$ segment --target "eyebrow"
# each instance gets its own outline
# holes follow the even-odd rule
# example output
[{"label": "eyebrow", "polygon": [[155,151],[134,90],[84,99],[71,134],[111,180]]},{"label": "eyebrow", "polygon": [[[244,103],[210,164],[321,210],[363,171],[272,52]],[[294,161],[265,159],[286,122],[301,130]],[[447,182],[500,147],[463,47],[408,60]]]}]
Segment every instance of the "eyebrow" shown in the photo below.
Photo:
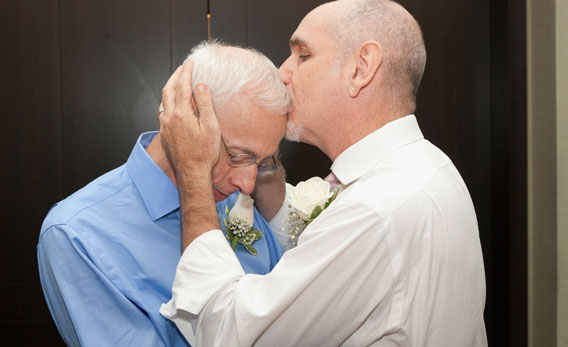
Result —
[{"label": "eyebrow", "polygon": [[252,155],[258,160],[260,160],[257,158],[259,158],[258,154],[251,150],[251,149],[244,147],[237,146],[233,146],[227,145],[228,150],[229,149],[234,148],[232,149],[237,149],[241,151],[245,152]]},{"label": "eyebrow", "polygon": [[309,49],[309,46],[306,41],[305,41],[300,38],[296,37],[292,37],[289,42],[289,45],[291,48],[299,46],[303,46]]},{"label": "eyebrow", "polygon": [[253,155],[256,159],[258,161],[260,161],[259,156],[258,154],[251,150],[247,148],[241,148],[241,149],[246,151]]}]

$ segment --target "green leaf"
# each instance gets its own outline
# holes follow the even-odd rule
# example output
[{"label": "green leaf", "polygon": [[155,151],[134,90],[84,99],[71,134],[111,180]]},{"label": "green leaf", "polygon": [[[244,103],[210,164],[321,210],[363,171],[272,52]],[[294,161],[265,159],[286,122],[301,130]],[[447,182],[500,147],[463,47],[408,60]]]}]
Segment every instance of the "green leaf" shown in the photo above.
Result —
[{"label": "green leaf", "polygon": [[236,249],[236,247],[238,243],[239,239],[237,237],[233,237],[231,241],[231,247],[233,250],[234,252]]},{"label": "green leaf", "polygon": [[315,219],[323,210],[321,206],[317,205],[313,210],[311,214],[310,219],[311,220]]},{"label": "green leaf", "polygon": [[336,198],[338,191],[338,189],[334,189],[333,192],[333,194],[328,200],[325,204],[323,209],[325,210],[334,200]]},{"label": "green leaf", "polygon": [[262,231],[261,231],[257,229],[251,229],[250,233],[251,232],[254,233],[256,236],[256,240],[260,240],[262,237],[263,236]]},{"label": "green leaf", "polygon": [[230,211],[228,205],[226,205],[225,209],[225,213],[227,217],[228,219],[229,217],[229,213]]},{"label": "green leaf", "polygon": [[251,245],[244,245],[244,246],[248,252],[254,256],[258,255],[257,254],[257,250]]},{"label": "green leaf", "polygon": [[251,245],[256,239],[256,234],[254,233],[248,232],[245,236],[245,240],[246,244]]}]

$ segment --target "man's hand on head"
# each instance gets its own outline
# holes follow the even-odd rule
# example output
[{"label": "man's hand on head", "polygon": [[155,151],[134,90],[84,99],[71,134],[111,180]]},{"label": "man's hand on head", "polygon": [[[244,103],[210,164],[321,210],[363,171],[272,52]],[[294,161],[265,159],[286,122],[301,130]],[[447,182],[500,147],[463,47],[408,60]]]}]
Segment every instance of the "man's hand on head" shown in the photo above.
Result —
[{"label": "man's hand on head", "polygon": [[170,78],[164,88],[162,94],[163,111],[159,115],[161,140],[170,161],[175,169],[180,197],[180,207],[182,215],[182,251],[198,236],[210,230],[220,228],[213,196],[211,172],[219,157],[220,143],[220,128],[213,109],[211,95],[206,85],[202,84],[197,85],[194,92],[196,111],[192,105],[191,73],[193,65],[191,61],[187,61],[178,68]]},{"label": "man's hand on head", "polygon": [[182,188],[187,179],[193,180],[197,179],[201,180],[210,176],[212,169],[219,157],[220,141],[220,128],[213,109],[211,95],[206,85],[200,83],[196,86],[194,96],[197,109],[195,111],[192,102],[191,77],[193,64],[188,60],[174,72],[162,92],[164,112],[159,113],[161,141],[176,172],[178,183]]}]

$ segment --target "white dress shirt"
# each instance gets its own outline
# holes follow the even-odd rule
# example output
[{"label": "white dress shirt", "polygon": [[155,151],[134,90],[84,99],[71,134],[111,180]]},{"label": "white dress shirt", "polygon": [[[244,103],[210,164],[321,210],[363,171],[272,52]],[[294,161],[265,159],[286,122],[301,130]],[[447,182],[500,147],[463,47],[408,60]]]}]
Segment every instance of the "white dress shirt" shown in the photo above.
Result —
[{"label": "white dress shirt", "polygon": [[290,195],[291,195],[290,191],[292,187],[289,183],[286,183],[286,193],[284,201],[281,207],[275,216],[268,223],[270,227],[284,251],[287,251],[295,246],[295,242],[292,241],[289,236],[289,224],[288,220],[291,209],[291,205],[289,203]]},{"label": "white dress shirt", "polygon": [[213,230],[201,235],[188,246],[179,263],[173,288],[173,298],[160,309],[164,316],[173,320],[193,346],[433,346],[487,346],[483,315],[485,300],[485,276],[475,211],[466,186],[450,159],[423,137],[414,116],[410,115],[389,123],[351,146],[336,158],[331,168],[345,188],[332,204],[304,230],[296,247],[286,252],[272,272],[263,276],[245,274],[221,231]]}]

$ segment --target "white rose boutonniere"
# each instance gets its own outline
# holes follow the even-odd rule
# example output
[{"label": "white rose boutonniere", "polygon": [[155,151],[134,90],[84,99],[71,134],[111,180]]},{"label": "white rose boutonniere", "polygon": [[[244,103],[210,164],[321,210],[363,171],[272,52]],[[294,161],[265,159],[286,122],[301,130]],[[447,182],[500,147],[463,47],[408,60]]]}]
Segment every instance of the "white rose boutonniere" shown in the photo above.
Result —
[{"label": "white rose boutonniere", "polygon": [[233,250],[235,251],[238,244],[243,245],[248,252],[253,255],[257,256],[257,250],[252,246],[253,242],[262,238],[262,231],[253,228],[254,222],[254,208],[253,206],[254,200],[248,195],[239,194],[233,208],[229,210],[228,206],[226,207],[225,212],[227,216],[224,220],[226,236]]},{"label": "white rose boutonniere", "polygon": [[288,202],[291,209],[289,217],[289,225],[290,223],[289,236],[293,243],[296,243],[298,238],[308,224],[316,218],[335,198],[337,194],[337,189],[331,189],[329,182],[325,181],[319,177],[313,177],[306,181],[301,182],[295,187],[291,187],[290,194]]}]

